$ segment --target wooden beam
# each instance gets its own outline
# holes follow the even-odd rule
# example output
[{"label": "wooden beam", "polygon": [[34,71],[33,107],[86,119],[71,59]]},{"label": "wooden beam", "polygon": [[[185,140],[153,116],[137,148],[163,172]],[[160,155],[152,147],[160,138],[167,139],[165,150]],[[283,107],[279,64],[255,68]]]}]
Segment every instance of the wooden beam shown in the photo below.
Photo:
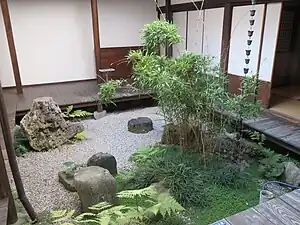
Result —
[{"label": "wooden beam", "polygon": [[225,5],[224,14],[223,26],[222,35],[221,57],[220,62],[221,68],[224,73],[227,73],[228,69],[229,58],[230,40],[231,35],[232,19],[232,14],[233,8],[231,4],[230,3],[226,3]]},{"label": "wooden beam", "polygon": [[15,46],[14,39],[11,22],[10,15],[9,11],[8,4],[7,0],[0,0],[3,18],[4,23],[5,27],[6,33],[9,49],[14,76],[17,92],[18,94],[22,94],[23,92],[22,85],[19,68],[16,50]]},{"label": "wooden beam", "polygon": [[[166,3],[166,20],[169,22],[173,22],[173,13],[171,7],[171,0],[167,0],[165,1]],[[168,46],[167,44],[166,49],[166,56],[171,57],[172,57],[173,53],[173,48],[172,46]]]},{"label": "wooden beam", "polygon": [[100,61],[100,55],[101,51],[100,46],[100,33],[99,28],[98,9],[98,0],[91,0],[91,7],[92,17],[93,35],[94,46],[95,62],[96,68],[97,82],[100,83],[101,81],[100,77],[99,76],[99,69],[101,68]]},{"label": "wooden beam", "polygon": [[[210,0],[208,1],[206,0],[203,5],[203,9],[208,9],[213,8],[224,7],[227,3],[231,3],[232,6],[238,6],[251,5],[251,0]],[[193,4],[193,2],[177,4],[173,4],[171,7],[171,11],[174,13],[174,12],[191,11],[195,11],[202,6],[202,1],[195,1]],[[293,0],[257,0],[257,4],[275,3],[278,2],[296,2]],[[160,7],[160,11],[162,11],[162,13],[166,13],[167,9],[167,6],[164,6]],[[196,8],[194,4],[196,4],[198,8]]]}]

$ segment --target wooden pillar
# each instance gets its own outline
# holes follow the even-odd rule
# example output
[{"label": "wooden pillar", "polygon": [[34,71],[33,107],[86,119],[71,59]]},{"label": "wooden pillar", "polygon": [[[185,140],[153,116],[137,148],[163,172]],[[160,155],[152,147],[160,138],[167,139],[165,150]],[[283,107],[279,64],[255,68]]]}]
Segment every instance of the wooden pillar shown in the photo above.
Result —
[{"label": "wooden pillar", "polygon": [[[173,15],[171,3],[171,0],[167,0],[165,1],[166,3],[166,19],[168,22],[172,22],[173,20]],[[172,46],[166,46],[166,56],[171,57],[172,57],[173,53],[173,49]]]},{"label": "wooden pillar", "polygon": [[223,27],[222,39],[221,54],[221,59],[220,63],[222,71],[225,73],[229,72],[228,71],[229,56],[230,42],[231,35],[232,19],[232,15],[233,7],[230,3],[226,3],[225,6],[224,14]]},{"label": "wooden pillar", "polygon": [[9,182],[9,177],[8,179],[7,171],[5,165],[5,161],[2,152],[1,145],[0,147],[0,181],[1,179],[0,186],[0,200],[4,199],[8,199],[8,212],[7,217],[9,225],[10,224],[15,223],[18,219],[17,212],[14,201],[12,193]]},{"label": "wooden pillar", "polygon": [[99,28],[98,9],[98,1],[96,0],[91,0],[91,6],[92,18],[93,34],[94,48],[95,60],[96,68],[97,82],[100,83],[99,72],[100,67],[101,69],[100,62],[100,35]]},{"label": "wooden pillar", "polygon": [[17,92],[18,94],[22,94],[23,92],[22,85],[19,68],[16,50],[15,46],[13,33],[12,28],[9,11],[8,4],[7,0],[0,0],[3,18],[4,23],[5,27],[6,33],[9,49],[14,76]]},{"label": "wooden pillar", "polygon": [[4,142],[5,142],[6,150],[10,167],[12,172],[13,177],[18,195],[19,198],[24,207],[32,221],[34,221],[38,218],[36,214],[25,193],[24,187],[22,181],[18,165],[15,153],[13,144],[13,140],[10,127],[9,122],[8,114],[6,109],[4,99],[1,83],[1,80],[0,83],[0,124],[2,129]]}]

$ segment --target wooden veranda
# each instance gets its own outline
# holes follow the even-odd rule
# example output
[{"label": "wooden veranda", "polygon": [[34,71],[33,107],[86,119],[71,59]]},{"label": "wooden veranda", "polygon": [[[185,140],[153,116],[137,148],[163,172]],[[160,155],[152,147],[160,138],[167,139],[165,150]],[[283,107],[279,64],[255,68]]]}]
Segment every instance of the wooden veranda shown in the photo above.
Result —
[{"label": "wooden veranda", "polygon": [[286,194],[280,197],[266,202],[254,207],[247,210],[221,220],[211,225],[282,225],[295,225],[300,223],[300,190],[296,190]]}]

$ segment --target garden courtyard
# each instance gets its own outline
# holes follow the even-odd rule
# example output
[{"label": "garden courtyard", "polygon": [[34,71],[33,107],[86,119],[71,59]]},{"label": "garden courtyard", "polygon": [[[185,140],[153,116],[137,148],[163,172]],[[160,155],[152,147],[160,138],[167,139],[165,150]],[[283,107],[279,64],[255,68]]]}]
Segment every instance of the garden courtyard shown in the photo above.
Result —
[{"label": "garden courtyard", "polygon": [[[146,25],[142,32],[143,49],[129,52],[127,59],[133,65],[133,75],[130,83],[123,80],[109,80],[99,86],[99,107],[97,112],[74,109],[70,105],[64,112],[51,97],[36,98],[29,112],[24,116],[14,132],[15,140],[14,146],[26,192],[31,203],[39,216],[38,225],[53,224],[69,225],[76,224],[127,225],[131,224],[136,225],[162,224],[167,225],[185,224],[206,225],[227,217],[300,188],[300,162],[286,154],[280,154],[267,147],[264,134],[245,129],[243,120],[259,118],[263,107],[257,99],[258,79],[256,75],[243,77],[240,95],[228,93],[228,78],[213,62],[211,57],[187,52],[174,59],[156,54],[161,45],[174,45],[182,42],[176,25],[163,21],[156,21],[151,24]],[[156,100],[157,106],[120,112],[107,113],[103,108],[112,103],[117,90],[126,87],[154,94],[150,96]]]}]

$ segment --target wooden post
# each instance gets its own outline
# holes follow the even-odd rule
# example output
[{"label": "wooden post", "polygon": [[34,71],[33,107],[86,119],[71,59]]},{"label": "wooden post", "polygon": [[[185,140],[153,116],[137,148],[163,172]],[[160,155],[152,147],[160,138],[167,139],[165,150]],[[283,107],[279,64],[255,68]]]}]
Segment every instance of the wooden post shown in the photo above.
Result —
[{"label": "wooden post", "polygon": [[[166,3],[166,19],[168,22],[172,22],[173,20],[173,15],[171,3],[171,0],[167,0],[165,1]],[[173,54],[173,50],[172,46],[168,46],[167,44],[166,49],[166,56],[171,57],[172,57]]]},{"label": "wooden post", "polygon": [[95,59],[96,67],[97,83],[100,83],[100,78],[98,77],[99,73],[100,65],[100,35],[99,28],[98,9],[98,1],[96,0],[91,0],[91,8],[92,16],[93,34],[94,47]]},{"label": "wooden post", "polygon": [[10,189],[9,179],[7,174],[7,170],[6,170],[4,158],[2,152],[1,145],[0,147],[0,181],[1,179],[0,186],[0,200],[3,199],[7,198],[8,200],[8,215],[7,213],[8,219],[8,223],[11,224],[15,223],[18,219],[17,212],[12,194],[11,187]]},{"label": "wooden post", "polygon": [[37,216],[26,195],[25,192],[20,173],[14,149],[12,136],[11,131],[9,124],[9,120],[5,105],[2,88],[1,84],[1,80],[0,82],[0,122],[2,130],[6,148],[8,158],[13,177],[19,198],[28,214],[32,221],[36,221],[37,220]]},{"label": "wooden post", "polygon": [[229,3],[226,3],[225,6],[224,14],[223,27],[222,39],[221,54],[221,59],[220,63],[222,71],[225,73],[227,73],[228,69],[229,57],[230,41],[231,35],[232,17],[233,6]]},{"label": "wooden post", "polygon": [[16,50],[15,46],[14,39],[11,22],[10,15],[9,11],[8,4],[7,0],[0,0],[3,18],[4,23],[5,27],[6,33],[9,49],[14,76],[17,92],[18,94],[22,94],[23,92],[22,85],[19,68]]}]

